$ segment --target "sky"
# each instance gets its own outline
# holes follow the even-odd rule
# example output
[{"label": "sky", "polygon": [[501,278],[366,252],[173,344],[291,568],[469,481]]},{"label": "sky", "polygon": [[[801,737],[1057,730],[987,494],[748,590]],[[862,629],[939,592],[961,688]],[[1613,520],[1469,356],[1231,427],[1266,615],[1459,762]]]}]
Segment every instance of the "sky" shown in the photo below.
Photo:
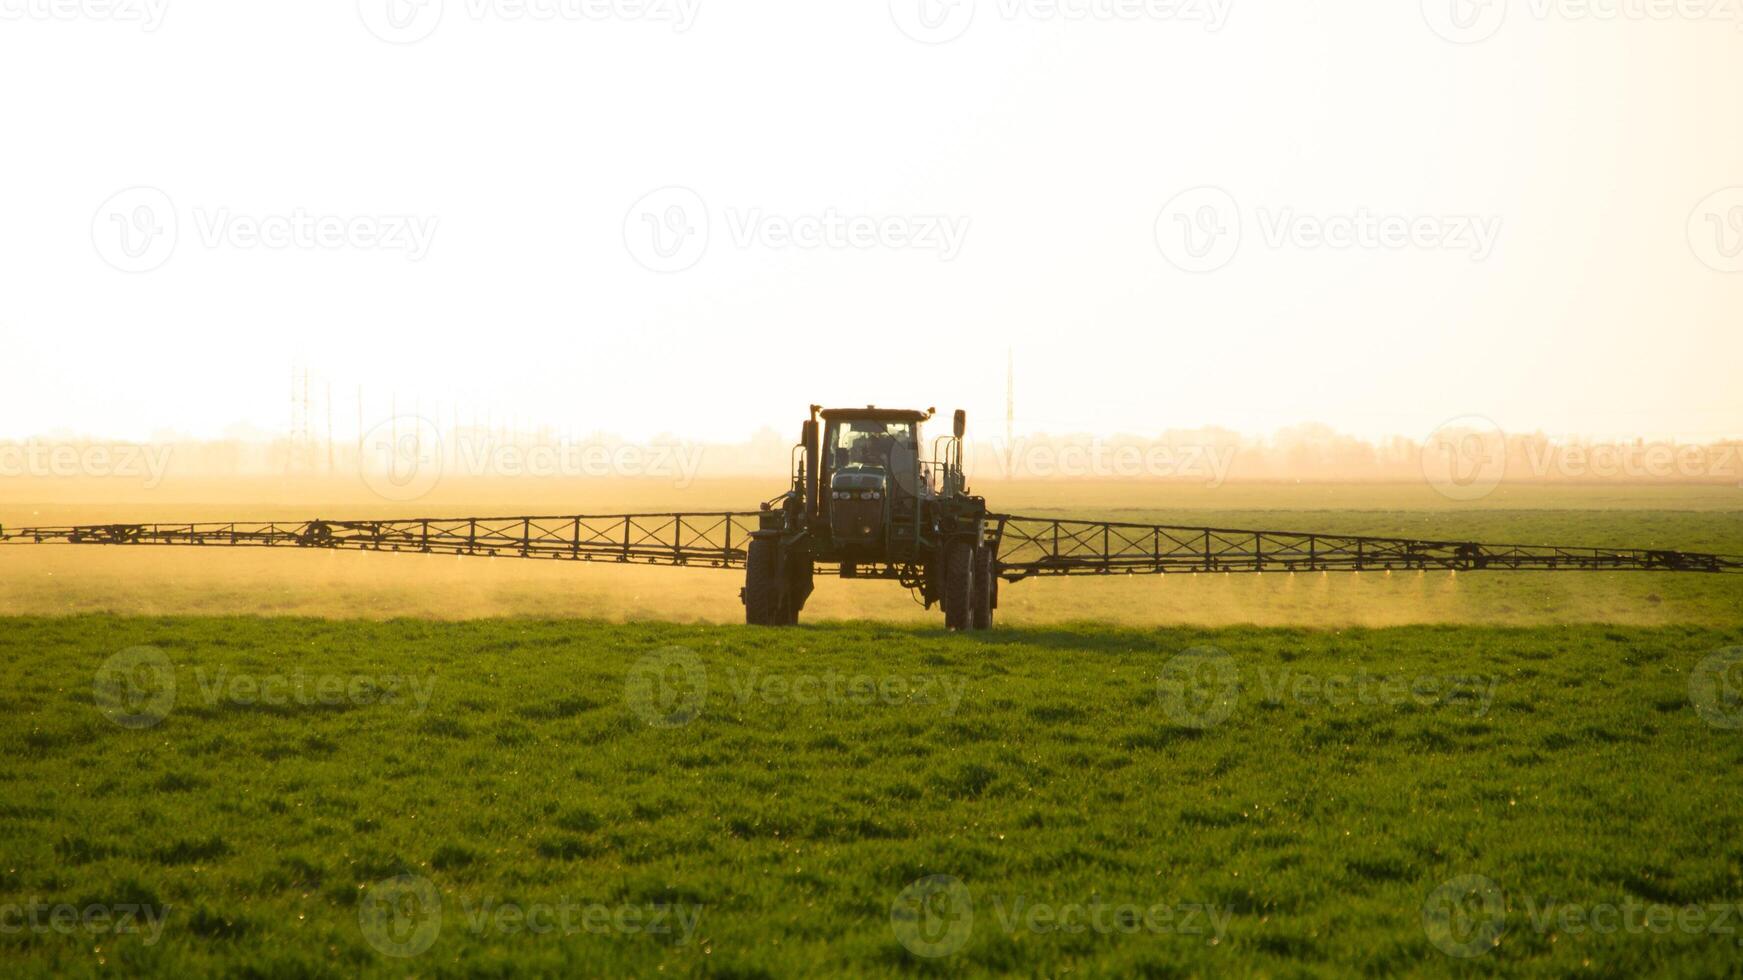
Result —
[{"label": "sky", "polygon": [[1015,362],[1018,431],[1137,432],[1217,425],[1254,434],[1314,421],[1363,438],[1423,437],[1449,419],[1479,415],[1510,431],[1710,438],[1743,434],[1743,193],[1743,25],[1729,3],[1513,0],[1316,4],[1231,0],[763,0],[335,0],[287,5],[194,0],[0,0],[0,125],[8,150],[0,190],[0,439],[63,430],[116,439],[288,428],[294,367],[333,387],[342,432],[354,426],[360,389],[367,427],[410,405],[572,431],[733,441],[766,426],[795,431],[810,402],[969,409],[972,424],[1003,426],[1007,351]]}]

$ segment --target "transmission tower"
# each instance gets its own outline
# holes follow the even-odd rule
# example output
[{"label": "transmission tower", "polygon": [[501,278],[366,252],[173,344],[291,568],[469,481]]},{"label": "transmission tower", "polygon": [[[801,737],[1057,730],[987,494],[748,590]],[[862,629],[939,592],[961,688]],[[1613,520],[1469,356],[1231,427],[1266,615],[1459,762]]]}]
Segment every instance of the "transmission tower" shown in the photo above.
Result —
[{"label": "transmission tower", "polygon": [[1005,430],[1005,477],[1010,480],[1014,475],[1012,468],[1014,463],[1014,349],[1007,348],[1007,388]]}]

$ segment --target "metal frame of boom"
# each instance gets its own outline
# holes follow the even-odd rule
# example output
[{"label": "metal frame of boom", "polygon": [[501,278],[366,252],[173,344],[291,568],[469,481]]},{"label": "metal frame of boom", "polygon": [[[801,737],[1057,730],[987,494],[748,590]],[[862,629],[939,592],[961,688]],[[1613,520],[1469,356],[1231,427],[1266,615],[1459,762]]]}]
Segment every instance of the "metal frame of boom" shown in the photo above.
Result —
[{"label": "metal frame of boom", "polygon": [[1156,574],[1205,572],[1446,570],[1451,571],[1615,571],[1620,570],[1698,572],[1743,571],[1743,557],[1665,550],[1486,544],[1367,536],[1102,522],[996,515],[999,574],[1010,582],[1037,575],[1114,574]]},{"label": "metal frame of boom", "polygon": [[[1743,572],[1743,557],[1669,550],[1485,544],[1367,536],[1105,522],[990,514],[998,577],[1013,582],[1036,576],[1240,572],[1431,570]],[[758,511],[543,517],[455,518],[287,523],[112,524],[0,530],[0,544],[40,543],[305,548],[528,558],[742,569],[749,543],[763,516]],[[895,565],[869,563],[852,566],[849,578],[901,579],[904,571]],[[826,562],[818,570],[829,575],[843,569]]]}]

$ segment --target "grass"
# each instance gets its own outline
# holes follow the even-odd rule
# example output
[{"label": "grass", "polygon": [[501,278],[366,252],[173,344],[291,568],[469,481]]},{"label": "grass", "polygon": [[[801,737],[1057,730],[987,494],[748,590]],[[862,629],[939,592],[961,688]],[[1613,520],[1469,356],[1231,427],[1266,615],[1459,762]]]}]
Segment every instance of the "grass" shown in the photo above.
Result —
[{"label": "grass", "polygon": [[[1314,975],[1717,975],[1736,969],[1743,884],[1740,733],[1707,723],[1691,702],[1690,674],[1715,650],[1743,643],[1740,626],[1410,627],[1379,630],[1018,628],[977,636],[850,622],[788,630],[563,622],[78,617],[0,621],[0,647],[9,672],[0,742],[0,959],[12,975],[703,975],[708,976],[1033,974],[1107,976]],[[160,909],[159,940],[82,928],[7,931],[6,905]],[[1568,911],[1731,907],[1730,928],[1593,931]],[[1486,886],[1505,897],[1498,941],[1483,944]],[[1057,931],[1048,924],[1101,904],[1103,930]],[[540,922],[571,906],[573,933],[531,931]],[[1438,923],[1450,901],[1461,958]]]}]

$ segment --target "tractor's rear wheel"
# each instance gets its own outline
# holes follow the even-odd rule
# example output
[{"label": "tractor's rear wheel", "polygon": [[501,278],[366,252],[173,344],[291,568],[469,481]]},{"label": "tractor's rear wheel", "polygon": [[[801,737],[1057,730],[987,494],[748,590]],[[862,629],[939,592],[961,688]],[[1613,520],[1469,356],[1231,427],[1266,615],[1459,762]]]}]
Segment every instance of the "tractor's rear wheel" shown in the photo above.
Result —
[{"label": "tractor's rear wheel", "polygon": [[986,630],[992,628],[996,582],[993,570],[993,548],[983,545],[974,549],[971,616],[971,628],[975,630]]},{"label": "tractor's rear wheel", "polygon": [[785,588],[781,573],[780,542],[772,538],[757,538],[750,542],[747,553],[745,586],[743,596],[747,624],[763,626],[787,625],[792,621],[787,618],[784,599]]},{"label": "tractor's rear wheel", "polygon": [[974,587],[974,545],[966,540],[957,540],[947,544],[945,557],[943,602],[946,628],[952,630],[966,630],[972,628],[972,610]]}]

